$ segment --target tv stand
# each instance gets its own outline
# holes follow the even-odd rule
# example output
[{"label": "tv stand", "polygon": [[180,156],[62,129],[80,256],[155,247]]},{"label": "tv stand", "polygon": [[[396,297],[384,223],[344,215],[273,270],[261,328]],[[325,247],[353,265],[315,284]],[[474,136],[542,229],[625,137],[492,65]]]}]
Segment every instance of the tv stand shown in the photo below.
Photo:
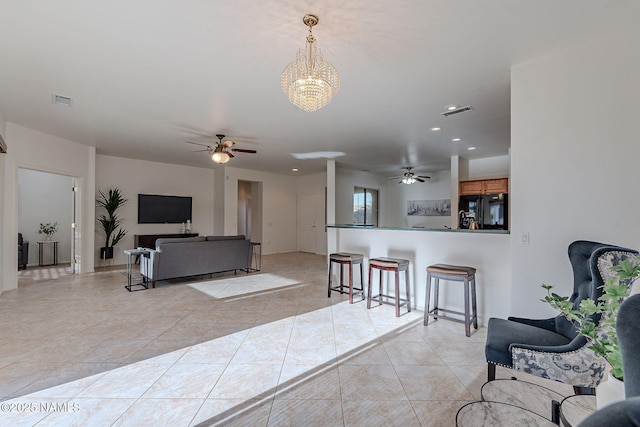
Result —
[{"label": "tv stand", "polygon": [[134,235],[134,244],[135,248],[141,247],[146,248],[155,249],[156,245],[156,240],[160,238],[180,238],[197,237],[199,233],[181,233],[179,234],[158,234],[138,235]]}]

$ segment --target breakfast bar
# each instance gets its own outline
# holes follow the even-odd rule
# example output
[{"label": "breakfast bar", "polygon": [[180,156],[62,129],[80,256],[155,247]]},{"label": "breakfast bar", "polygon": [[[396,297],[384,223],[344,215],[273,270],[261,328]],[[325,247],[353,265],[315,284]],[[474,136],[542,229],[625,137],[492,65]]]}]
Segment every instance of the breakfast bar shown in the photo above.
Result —
[{"label": "breakfast bar", "polygon": [[[327,226],[329,253],[338,252],[350,252],[363,254],[365,265],[370,258],[385,257],[403,258],[410,261],[409,271],[411,282],[411,306],[420,310],[425,310],[427,266],[440,263],[471,266],[476,268],[478,317],[479,323],[485,325],[489,317],[500,317],[505,318],[510,314],[511,288],[510,236],[509,231],[499,230],[469,230],[377,227],[339,224]],[[463,289],[459,286],[446,286],[440,293],[441,306],[460,311],[463,307]]]}]

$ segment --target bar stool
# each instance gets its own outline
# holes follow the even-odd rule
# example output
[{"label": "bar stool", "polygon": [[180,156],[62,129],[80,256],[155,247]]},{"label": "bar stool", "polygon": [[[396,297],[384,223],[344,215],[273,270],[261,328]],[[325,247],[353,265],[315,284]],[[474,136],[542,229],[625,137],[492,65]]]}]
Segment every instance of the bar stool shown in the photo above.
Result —
[{"label": "bar stool", "polygon": [[[335,291],[343,294],[347,293],[349,296],[349,303],[353,305],[353,295],[362,295],[362,300],[364,300],[363,269],[363,255],[359,254],[344,252],[330,254],[329,259],[328,295],[328,297],[331,297],[331,292]],[[339,264],[340,272],[340,282],[338,286],[331,287],[333,267],[333,263]],[[360,287],[358,288],[353,286],[353,264],[360,264]],[[349,280],[348,285],[345,285],[344,280],[344,266],[348,264],[349,272]]]},{"label": "bar stool", "polygon": [[[425,307],[424,325],[428,325],[428,318],[433,316],[436,320],[439,318],[465,324],[465,333],[468,338],[470,335],[470,326],[473,322],[474,329],[478,329],[477,318],[475,275],[476,269],[472,267],[460,266],[444,264],[435,264],[427,267],[427,283]],[[439,281],[441,279],[451,281],[463,282],[464,286],[464,312],[460,312],[441,308],[438,307]],[[434,308],[429,310],[431,286],[432,278],[435,279],[434,296]],[[439,315],[439,311],[442,312],[460,315],[464,315],[464,320]],[[471,307],[472,311],[469,310],[469,294],[471,291]]]},{"label": "bar stool", "polygon": [[[399,318],[400,306],[406,305],[409,313],[411,311],[410,296],[410,282],[408,268],[409,264],[409,260],[403,259],[382,257],[369,259],[369,280],[367,298],[367,308],[371,309],[371,301],[379,302],[380,305],[383,304],[395,305],[395,316]],[[394,272],[395,280],[394,295],[387,295],[383,294],[383,271]],[[372,297],[372,279],[373,269],[379,269],[379,294]],[[399,279],[401,271],[405,271],[406,299],[400,298],[399,285]],[[384,300],[383,298],[393,299],[393,302]]]}]

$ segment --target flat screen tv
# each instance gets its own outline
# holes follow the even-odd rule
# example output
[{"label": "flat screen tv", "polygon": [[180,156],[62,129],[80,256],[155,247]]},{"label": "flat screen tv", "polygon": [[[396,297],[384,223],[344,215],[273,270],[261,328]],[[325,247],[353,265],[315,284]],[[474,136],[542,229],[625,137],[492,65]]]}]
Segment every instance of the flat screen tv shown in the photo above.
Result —
[{"label": "flat screen tv", "polygon": [[192,198],[185,196],[151,195],[147,194],[138,194],[138,224],[177,223],[181,223],[192,219]]}]

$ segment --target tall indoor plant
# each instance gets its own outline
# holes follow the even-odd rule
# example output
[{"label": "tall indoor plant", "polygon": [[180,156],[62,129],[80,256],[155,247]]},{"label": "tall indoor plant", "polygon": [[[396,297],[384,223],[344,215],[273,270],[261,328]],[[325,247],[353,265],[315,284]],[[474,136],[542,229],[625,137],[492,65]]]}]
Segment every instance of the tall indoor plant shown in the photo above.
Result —
[{"label": "tall indoor plant", "polygon": [[[587,338],[590,343],[589,348],[606,359],[611,366],[611,375],[618,379],[622,380],[623,376],[622,360],[616,330],[617,313],[621,303],[629,294],[634,281],[640,276],[640,257],[623,260],[619,265],[611,267],[616,272],[615,276],[607,279],[603,285],[603,293],[595,302],[592,298],[583,299],[576,309],[567,296],[559,296],[550,290],[554,287],[547,285],[541,285],[547,291],[547,295],[542,301],[546,302],[559,311],[576,326],[579,334]],[[591,315],[600,315],[599,325],[595,325]]]},{"label": "tall indoor plant", "polygon": [[99,189],[99,194],[96,200],[97,206],[106,210],[106,214],[102,214],[97,218],[105,235],[105,246],[100,248],[100,259],[109,259],[113,258],[113,247],[126,235],[126,231],[120,227],[123,221],[117,214],[117,210],[129,200],[123,197],[123,196],[118,188],[108,190],[106,194]]}]

